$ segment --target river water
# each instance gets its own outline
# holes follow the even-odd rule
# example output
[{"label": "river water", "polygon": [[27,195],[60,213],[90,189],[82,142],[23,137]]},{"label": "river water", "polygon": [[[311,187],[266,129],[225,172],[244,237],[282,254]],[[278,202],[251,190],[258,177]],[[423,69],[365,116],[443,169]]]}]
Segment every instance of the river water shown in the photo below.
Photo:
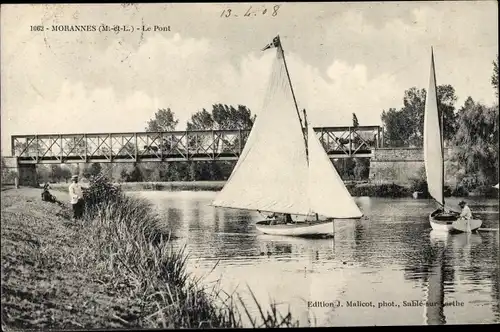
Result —
[{"label": "river water", "polygon": [[[189,253],[188,270],[197,276],[205,276],[204,281],[209,287],[218,279],[222,289],[229,293],[236,291],[254,315],[258,312],[247,287],[251,289],[258,301],[267,309],[271,300],[277,303],[281,313],[289,310],[302,325],[327,326],[460,324],[500,322],[499,250],[498,231],[475,234],[457,234],[437,233],[431,230],[427,216],[435,207],[430,200],[400,199],[357,197],[356,201],[366,217],[357,221],[336,221],[334,239],[305,239],[263,235],[254,228],[261,215],[253,212],[215,208],[209,205],[215,196],[216,192],[148,192],[135,193],[152,201],[164,218],[166,227],[178,236],[177,245],[185,244]],[[483,220],[483,227],[499,228],[499,205],[496,199],[468,198],[472,212]],[[450,198],[449,205],[457,207],[458,199]]]}]

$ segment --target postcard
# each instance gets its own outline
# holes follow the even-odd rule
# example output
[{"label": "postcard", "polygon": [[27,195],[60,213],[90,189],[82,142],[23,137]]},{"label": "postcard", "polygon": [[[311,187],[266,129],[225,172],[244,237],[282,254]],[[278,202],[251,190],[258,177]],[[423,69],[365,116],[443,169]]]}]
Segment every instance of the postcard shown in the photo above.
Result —
[{"label": "postcard", "polygon": [[1,6],[1,126],[2,186],[1,197],[2,325],[6,330],[85,329],[392,326],[500,323],[499,214],[498,3],[491,1],[390,2],[254,2],[222,3],[6,4]]}]

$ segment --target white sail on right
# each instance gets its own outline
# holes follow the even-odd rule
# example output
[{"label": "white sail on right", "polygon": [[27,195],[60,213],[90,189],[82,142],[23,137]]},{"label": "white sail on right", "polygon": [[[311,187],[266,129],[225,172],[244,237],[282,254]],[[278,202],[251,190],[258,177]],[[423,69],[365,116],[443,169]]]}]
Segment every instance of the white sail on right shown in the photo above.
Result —
[{"label": "white sail on right", "polygon": [[431,51],[431,64],[429,86],[426,96],[424,119],[424,135],[423,144],[425,168],[429,193],[439,204],[444,205],[443,183],[444,179],[443,164],[443,146],[440,121],[440,114],[438,109],[436,84],[434,62],[434,57]]},{"label": "white sail on right", "polygon": [[333,165],[311,126],[309,126],[308,131],[309,171],[309,196],[312,211],[326,217],[337,218],[359,218],[363,216],[357,205],[345,186],[343,181]]}]

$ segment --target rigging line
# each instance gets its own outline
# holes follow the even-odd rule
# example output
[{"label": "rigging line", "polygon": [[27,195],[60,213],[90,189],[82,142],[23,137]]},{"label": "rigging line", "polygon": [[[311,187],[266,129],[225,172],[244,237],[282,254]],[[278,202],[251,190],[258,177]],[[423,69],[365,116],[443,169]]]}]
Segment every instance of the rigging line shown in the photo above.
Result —
[{"label": "rigging line", "polygon": [[420,62],[421,62],[424,60],[420,57],[416,58],[411,60],[413,61],[409,61],[408,64],[405,65],[399,68],[394,71],[390,72],[387,76],[389,78],[402,71],[405,69],[409,68],[410,66],[414,66]]},{"label": "rigging line", "polygon": [[298,118],[299,118],[300,126],[301,127],[306,151],[306,159],[309,160],[307,152],[308,148],[307,134],[304,129],[301,116],[300,117],[300,112],[297,103],[293,88],[286,61],[284,51],[280,42],[278,46],[278,52],[280,52],[282,57],[285,69],[293,98]]},{"label": "rigging line", "polygon": [[298,107],[292,84],[288,69],[285,57],[284,51],[280,43],[278,47],[279,51],[281,54],[283,61],[285,69],[290,87],[292,95],[297,113],[302,128],[302,121]]}]

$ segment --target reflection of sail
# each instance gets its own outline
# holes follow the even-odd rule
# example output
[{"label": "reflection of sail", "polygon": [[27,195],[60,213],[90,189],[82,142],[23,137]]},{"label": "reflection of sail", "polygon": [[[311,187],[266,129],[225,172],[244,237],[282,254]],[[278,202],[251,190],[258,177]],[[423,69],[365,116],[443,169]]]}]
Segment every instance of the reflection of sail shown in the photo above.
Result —
[{"label": "reflection of sail", "polygon": [[321,260],[325,260],[333,259],[334,255],[334,242],[332,238],[318,239],[311,239],[272,235],[264,235],[259,235],[259,239],[265,246],[265,253],[282,255],[283,254],[292,254],[295,256],[307,256],[311,257],[312,261],[318,261],[321,255]]},{"label": "reflection of sail", "polygon": [[471,259],[471,247],[482,243],[481,235],[464,233],[458,234],[451,234],[447,232],[441,232],[434,230],[430,234],[431,245],[438,252],[430,270],[427,281],[427,285],[426,300],[427,304],[424,308],[425,312],[426,323],[430,325],[438,325],[446,323],[446,318],[444,313],[445,293],[444,289],[445,279],[445,262],[448,261],[450,265],[459,263],[449,262],[449,257],[445,259],[445,254],[448,250],[455,255],[460,252],[463,252],[463,256],[458,258],[462,264],[470,265]]},{"label": "reflection of sail", "polygon": [[430,233],[430,241],[432,246],[436,246],[438,244],[448,245],[450,238],[452,235],[448,232],[439,232],[441,231],[432,230]]},{"label": "reflection of sail", "polygon": [[[446,319],[444,313],[444,256],[445,248],[440,248],[435,262],[429,272],[429,276],[427,282],[427,290],[424,302],[424,310],[427,325],[441,325],[446,323]],[[442,242],[446,243],[449,237],[444,238],[431,232],[431,241],[438,242]]]},{"label": "reflection of sail", "polygon": [[455,252],[459,249],[463,248],[468,249],[470,249],[472,245],[478,245],[482,243],[482,238],[479,234],[467,233],[459,233],[461,234],[456,234],[452,236],[451,240],[453,249]]}]

